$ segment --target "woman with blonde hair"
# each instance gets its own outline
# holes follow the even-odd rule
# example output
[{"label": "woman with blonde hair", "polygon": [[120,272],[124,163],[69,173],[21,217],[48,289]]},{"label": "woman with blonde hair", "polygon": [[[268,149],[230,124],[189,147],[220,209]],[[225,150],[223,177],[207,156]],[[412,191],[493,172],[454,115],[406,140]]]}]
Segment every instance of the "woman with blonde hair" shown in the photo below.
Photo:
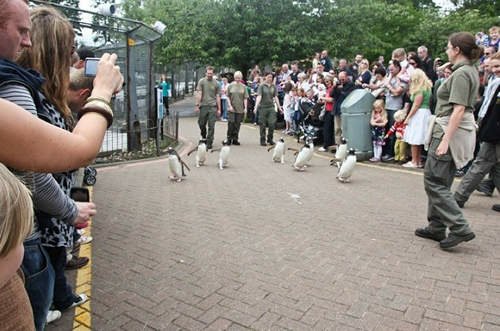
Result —
[{"label": "woman with blonde hair", "polygon": [[410,77],[410,84],[409,91],[411,100],[413,103],[411,108],[404,122],[406,125],[403,141],[411,145],[411,152],[412,160],[402,165],[404,167],[415,168],[419,168],[423,167],[421,160],[421,146],[424,145],[427,129],[429,117],[431,115],[430,108],[430,101],[431,97],[432,83],[428,78],[424,71],[418,69],[414,69]]}]

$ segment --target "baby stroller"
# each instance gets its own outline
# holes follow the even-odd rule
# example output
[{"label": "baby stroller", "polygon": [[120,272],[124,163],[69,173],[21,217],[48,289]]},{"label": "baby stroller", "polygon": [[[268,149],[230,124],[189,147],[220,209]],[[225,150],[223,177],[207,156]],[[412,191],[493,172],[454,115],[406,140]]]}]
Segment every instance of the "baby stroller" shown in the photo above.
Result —
[{"label": "baby stroller", "polygon": [[319,117],[320,111],[321,113],[322,104],[317,103],[312,100],[308,99],[304,99],[299,102],[299,111],[294,113],[294,124],[297,128],[296,133],[298,143],[302,139],[308,138],[312,139],[314,144],[317,145],[322,143],[322,128],[323,124]]},{"label": "baby stroller", "polygon": [[84,168],[84,172],[83,181],[86,185],[91,186],[92,186],[96,183],[96,179],[97,171],[96,169],[90,166],[88,166]]}]

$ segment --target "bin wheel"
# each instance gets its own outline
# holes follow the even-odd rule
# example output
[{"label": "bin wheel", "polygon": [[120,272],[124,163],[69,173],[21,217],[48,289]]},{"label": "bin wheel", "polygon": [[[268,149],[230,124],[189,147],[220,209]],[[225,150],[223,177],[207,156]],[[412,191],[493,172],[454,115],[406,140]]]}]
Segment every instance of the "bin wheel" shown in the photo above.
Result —
[{"label": "bin wheel", "polygon": [[96,177],[91,175],[88,175],[84,177],[84,181],[86,185],[93,186],[96,182]]},{"label": "bin wheel", "polygon": [[95,168],[91,167],[86,167],[84,171],[85,175],[90,175],[95,177],[97,174],[97,170]]}]

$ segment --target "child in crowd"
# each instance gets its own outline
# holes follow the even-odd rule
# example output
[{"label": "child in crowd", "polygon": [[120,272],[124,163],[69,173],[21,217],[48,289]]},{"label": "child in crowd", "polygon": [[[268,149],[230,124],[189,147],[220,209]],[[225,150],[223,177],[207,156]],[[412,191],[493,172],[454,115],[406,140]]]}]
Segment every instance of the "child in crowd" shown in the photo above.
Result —
[{"label": "child in crowd", "polygon": [[290,82],[286,82],[284,88],[285,95],[284,98],[283,105],[285,125],[285,129],[282,133],[286,134],[290,133],[292,130],[292,120],[294,108],[295,103],[296,89]]},{"label": "child in crowd", "polygon": [[[254,76],[254,78],[250,85],[251,89],[251,92],[250,97],[252,100],[252,105],[255,105],[256,98],[257,96],[257,92],[259,87],[262,82],[261,76],[256,72]],[[252,121],[254,125],[257,125],[258,121],[258,110],[254,108],[253,111],[253,116]]]},{"label": "child in crowd", "polygon": [[220,87],[221,107],[222,114],[221,115],[221,120],[223,121],[227,121],[227,105],[228,105],[226,92],[228,85],[228,81],[227,77],[223,77],[219,83]]},{"label": "child in crowd", "polygon": [[34,326],[32,309],[23,282],[24,278],[19,268],[22,262],[24,249],[23,244],[24,239],[32,232],[33,224],[33,207],[30,192],[4,165],[0,163],[0,208],[0,319],[3,330],[32,330]]},{"label": "child in crowd", "polygon": [[384,143],[385,126],[387,125],[388,119],[384,101],[381,99],[376,99],[373,105],[370,122],[372,134],[373,152],[374,156],[369,160],[372,162],[379,162],[381,159],[382,151],[382,147]]},{"label": "child in crowd", "polygon": [[500,51],[499,50],[500,42],[500,35],[499,37],[500,32],[500,28],[498,26],[494,26],[489,29],[488,47],[494,47],[496,52]]},{"label": "child in crowd", "polygon": [[405,125],[406,111],[402,109],[395,112],[394,117],[394,123],[391,127],[387,133],[384,138],[385,139],[389,138],[392,134],[396,134],[396,141],[394,146],[395,160],[397,162],[403,163],[406,159],[406,144],[403,140],[406,123]]},{"label": "child in crowd", "polygon": [[314,87],[314,94],[317,99],[324,97],[326,94],[326,86],[324,82],[324,76],[322,75],[318,75],[317,81],[315,86]]}]

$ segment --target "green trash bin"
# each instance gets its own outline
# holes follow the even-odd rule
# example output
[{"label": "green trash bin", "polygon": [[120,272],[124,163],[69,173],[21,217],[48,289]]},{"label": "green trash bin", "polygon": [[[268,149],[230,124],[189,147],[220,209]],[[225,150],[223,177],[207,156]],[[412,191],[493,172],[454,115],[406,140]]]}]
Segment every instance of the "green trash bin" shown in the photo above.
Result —
[{"label": "green trash bin", "polygon": [[348,148],[355,148],[357,159],[361,161],[369,159],[373,155],[370,122],[372,106],[375,98],[371,93],[363,89],[356,89],[348,95],[341,106],[342,135],[348,140]]}]

